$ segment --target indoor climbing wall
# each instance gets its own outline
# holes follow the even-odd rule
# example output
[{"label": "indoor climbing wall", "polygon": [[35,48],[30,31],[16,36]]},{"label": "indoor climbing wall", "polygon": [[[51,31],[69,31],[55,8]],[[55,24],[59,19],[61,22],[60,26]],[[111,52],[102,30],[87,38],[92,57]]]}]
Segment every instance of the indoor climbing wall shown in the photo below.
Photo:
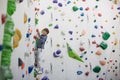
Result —
[{"label": "indoor climbing wall", "polygon": [[[16,5],[16,9],[13,15],[12,14],[12,18],[14,22],[14,28],[15,34],[13,38],[17,42],[13,42],[13,50],[11,60],[11,64],[10,68],[13,75],[13,80],[90,80],[88,79],[95,80],[120,80],[120,44],[120,37],[119,39],[120,33],[120,7],[119,0],[64,0],[17,0]],[[43,54],[41,58],[42,59],[41,64],[42,69],[43,67],[43,73],[38,75],[34,78],[34,65],[35,43],[35,37],[37,33],[36,29],[42,30],[44,28],[48,28],[50,32],[48,35],[47,41],[46,42],[45,47],[42,51]],[[2,34],[0,34],[0,51],[2,51],[2,37],[4,25],[6,23],[1,23],[5,21],[1,18],[0,27]],[[0,15],[5,14],[7,13],[4,11],[0,13]],[[1,5],[0,6],[0,11],[6,9],[2,9]],[[0,4],[3,4],[2,3],[0,0]]]}]

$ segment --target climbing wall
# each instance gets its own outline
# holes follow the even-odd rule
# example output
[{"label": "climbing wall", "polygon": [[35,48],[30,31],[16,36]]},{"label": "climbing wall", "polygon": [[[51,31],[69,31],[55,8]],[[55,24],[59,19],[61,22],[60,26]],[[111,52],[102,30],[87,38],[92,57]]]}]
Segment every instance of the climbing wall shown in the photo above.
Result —
[{"label": "climbing wall", "polygon": [[[120,44],[120,37],[119,39],[120,33],[120,5],[118,0],[92,0],[94,1],[88,0],[17,0],[16,5],[16,10],[12,16],[15,25],[13,30],[18,29],[19,29],[22,35],[21,39],[19,43],[18,47],[14,48],[12,54],[11,61],[11,65],[10,67],[13,74],[13,80],[90,80],[88,79],[95,80],[120,80]],[[48,35],[47,42],[46,40],[45,48],[42,52],[43,54],[41,58],[41,65],[43,69],[43,74],[37,75],[37,77],[34,77],[34,63],[35,45],[35,41],[36,29],[42,30],[44,28],[48,28],[50,32]],[[2,51],[2,38],[3,33],[4,23],[2,25],[2,20],[1,18],[0,27],[0,31],[2,34],[0,34],[0,51]],[[3,0],[0,1],[0,15],[5,14],[6,14],[6,12],[1,10],[6,10],[6,7],[1,5],[2,3],[3,5]]]}]

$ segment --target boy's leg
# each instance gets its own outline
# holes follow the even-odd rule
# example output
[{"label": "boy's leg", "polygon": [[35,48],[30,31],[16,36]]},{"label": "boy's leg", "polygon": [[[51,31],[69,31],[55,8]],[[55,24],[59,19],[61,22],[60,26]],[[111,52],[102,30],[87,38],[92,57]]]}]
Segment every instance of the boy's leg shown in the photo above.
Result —
[{"label": "boy's leg", "polygon": [[41,63],[40,65],[41,61],[42,53],[42,49],[38,49],[38,51],[37,55],[38,53],[37,58],[37,72],[39,73],[43,73],[43,71],[41,67]]},{"label": "boy's leg", "polygon": [[38,50],[39,49],[35,50],[35,63],[34,64],[36,68],[39,60],[39,58],[38,60],[39,56],[38,58],[39,54]]}]

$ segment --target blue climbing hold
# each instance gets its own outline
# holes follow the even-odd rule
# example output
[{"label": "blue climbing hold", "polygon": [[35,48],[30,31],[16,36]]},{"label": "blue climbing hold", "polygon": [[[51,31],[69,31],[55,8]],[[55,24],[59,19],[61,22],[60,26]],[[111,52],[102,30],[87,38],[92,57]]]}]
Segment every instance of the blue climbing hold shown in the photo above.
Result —
[{"label": "blue climbing hold", "polygon": [[59,29],[59,26],[57,25],[55,25],[54,29]]},{"label": "blue climbing hold", "polygon": [[55,57],[59,57],[59,55],[54,52],[53,55]]},{"label": "blue climbing hold", "polygon": [[32,18],[28,18],[28,23],[30,23],[31,19]]},{"label": "blue climbing hold", "polygon": [[3,47],[4,46],[0,44],[0,51],[2,51]]},{"label": "blue climbing hold", "polygon": [[61,7],[63,6],[62,3],[58,3],[58,6]]},{"label": "blue climbing hold", "polygon": [[92,38],[96,37],[96,35],[92,34],[91,36]]},{"label": "blue climbing hold", "polygon": [[40,14],[43,15],[45,14],[45,11],[43,10],[41,10]]},{"label": "blue climbing hold", "polygon": [[73,33],[73,31],[69,31],[69,34],[72,35]]},{"label": "blue climbing hold", "polygon": [[26,38],[29,38],[30,36],[30,34],[28,32],[26,35]]},{"label": "blue climbing hold", "polygon": [[84,72],[81,71],[77,71],[77,75],[80,75]]},{"label": "blue climbing hold", "polygon": [[98,27],[98,25],[95,25],[94,28],[97,29]]},{"label": "blue climbing hold", "polygon": [[79,14],[82,16],[84,16],[84,13]]},{"label": "blue climbing hold", "polygon": [[22,78],[26,77],[24,76],[26,75],[22,74]]},{"label": "blue climbing hold", "polygon": [[40,80],[48,80],[50,79],[46,76],[45,76]]},{"label": "blue climbing hold", "polygon": [[72,1],[68,1],[67,4],[70,4],[71,2]]},{"label": "blue climbing hold", "polygon": [[60,54],[61,52],[61,50],[57,50],[56,53],[56,54]]},{"label": "blue climbing hold", "polygon": [[83,7],[80,7],[81,12],[83,9]]},{"label": "blue climbing hold", "polygon": [[28,70],[29,75],[32,71],[34,67],[33,65],[31,66],[30,67],[29,65]]},{"label": "blue climbing hold", "polygon": [[53,3],[58,3],[58,0],[53,0]]}]

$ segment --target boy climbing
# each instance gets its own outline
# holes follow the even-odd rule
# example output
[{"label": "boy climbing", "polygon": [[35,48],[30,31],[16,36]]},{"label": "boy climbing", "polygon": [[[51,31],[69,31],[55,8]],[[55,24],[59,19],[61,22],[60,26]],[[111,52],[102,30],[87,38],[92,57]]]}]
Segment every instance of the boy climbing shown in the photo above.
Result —
[{"label": "boy climbing", "polygon": [[35,64],[35,71],[38,71],[36,72],[40,74],[43,73],[43,71],[40,64],[42,52],[42,49],[44,49],[44,46],[47,39],[47,34],[48,36],[49,32],[48,28],[44,28],[43,30],[42,28],[41,35],[38,29],[36,30],[37,34],[36,44],[36,48],[35,61],[34,66]]}]

